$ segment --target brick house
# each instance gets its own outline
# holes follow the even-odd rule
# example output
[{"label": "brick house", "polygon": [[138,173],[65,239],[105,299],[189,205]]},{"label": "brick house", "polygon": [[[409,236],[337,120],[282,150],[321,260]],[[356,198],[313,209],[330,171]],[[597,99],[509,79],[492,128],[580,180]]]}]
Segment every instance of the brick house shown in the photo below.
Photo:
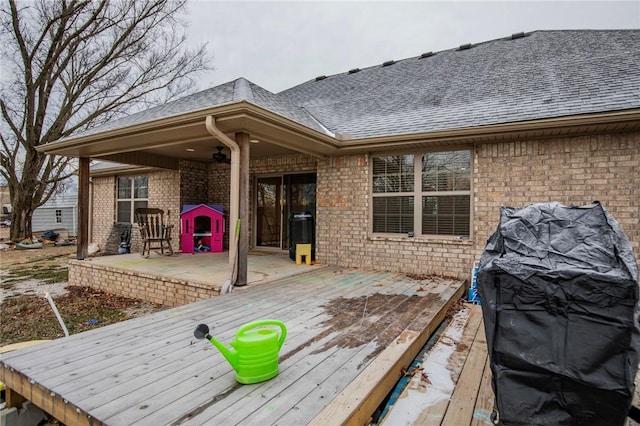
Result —
[{"label": "brick house", "polygon": [[[223,204],[230,223],[242,218],[241,257],[250,249],[288,250],[288,213],[300,210],[311,211],[315,219],[315,256],[320,263],[348,267],[467,277],[498,221],[498,208],[550,201],[581,205],[597,200],[619,221],[640,260],[640,30],[574,30],[570,31],[536,31],[401,60],[314,79],[275,94],[241,78],[42,147],[45,152],[78,157],[87,169],[90,158],[112,162],[91,169],[91,184],[85,171],[85,202],[92,207],[85,241],[107,246],[115,223],[129,223],[134,207],[146,205],[169,210],[171,222],[179,229],[179,213],[185,204]],[[232,160],[231,165],[212,158],[219,151]],[[133,251],[141,249],[134,238]]]}]

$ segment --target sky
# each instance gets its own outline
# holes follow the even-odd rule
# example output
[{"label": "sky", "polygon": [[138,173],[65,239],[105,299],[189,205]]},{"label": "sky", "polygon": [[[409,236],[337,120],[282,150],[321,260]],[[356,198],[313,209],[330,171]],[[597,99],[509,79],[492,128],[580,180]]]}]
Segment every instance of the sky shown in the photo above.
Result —
[{"label": "sky", "polygon": [[201,76],[200,90],[243,77],[275,93],[322,75],[331,75],[380,64],[386,61],[418,56],[424,52],[448,50],[469,43],[477,43],[509,36],[514,33],[553,29],[640,29],[640,0],[620,1],[522,1],[518,0],[502,1],[352,1],[292,2],[189,0],[187,21],[187,33],[191,44],[207,43],[214,69]]}]

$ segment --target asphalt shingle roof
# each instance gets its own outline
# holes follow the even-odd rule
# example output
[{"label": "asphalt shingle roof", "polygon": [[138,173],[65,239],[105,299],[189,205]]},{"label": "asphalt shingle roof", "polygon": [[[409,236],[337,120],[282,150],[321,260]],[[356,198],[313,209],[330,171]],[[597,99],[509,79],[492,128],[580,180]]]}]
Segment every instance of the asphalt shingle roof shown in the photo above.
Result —
[{"label": "asphalt shingle roof", "polygon": [[398,61],[388,66],[378,65],[362,69],[357,72],[333,75],[321,80],[314,79],[276,94],[270,92],[242,78],[124,118],[90,130],[87,134],[119,128],[241,100],[246,100],[316,130],[344,134],[357,138],[424,132],[629,109],[640,108],[640,30],[564,30],[560,31],[536,31],[517,38],[509,37],[472,45],[466,49],[451,49],[423,58],[419,56]]},{"label": "asphalt shingle roof", "polygon": [[316,130],[325,131],[321,125],[301,107],[291,104],[286,100],[243,78],[239,78],[230,82],[187,96],[183,98],[118,119],[106,124],[89,130],[80,134],[83,136],[131,126],[212,107],[218,106],[240,101],[249,101]]},{"label": "asphalt shingle roof", "polygon": [[520,38],[506,38],[473,45],[468,49],[450,49],[425,58],[418,57],[402,60],[388,66],[373,66],[352,74],[344,73],[318,81],[312,80],[278,94],[294,104],[301,105],[333,132],[349,134],[355,138],[419,132],[486,125],[635,108],[640,108],[640,30],[577,30],[573,31],[537,31]]}]

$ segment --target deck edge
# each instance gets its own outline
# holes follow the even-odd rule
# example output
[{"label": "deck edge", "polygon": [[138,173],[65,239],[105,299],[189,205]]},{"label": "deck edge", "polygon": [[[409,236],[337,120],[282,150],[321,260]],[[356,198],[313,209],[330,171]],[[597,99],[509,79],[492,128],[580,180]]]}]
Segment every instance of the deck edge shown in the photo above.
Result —
[{"label": "deck edge", "polygon": [[[329,424],[354,425],[363,425],[368,421],[375,410],[393,388],[400,377],[402,368],[408,366],[415,358],[430,336],[443,321],[449,308],[463,296],[466,287],[465,283],[461,282],[459,286],[447,302],[443,304],[426,327],[420,331],[406,329],[380,354],[338,395],[319,413],[312,419],[309,425],[318,426]],[[367,389],[364,394],[361,389]]]}]

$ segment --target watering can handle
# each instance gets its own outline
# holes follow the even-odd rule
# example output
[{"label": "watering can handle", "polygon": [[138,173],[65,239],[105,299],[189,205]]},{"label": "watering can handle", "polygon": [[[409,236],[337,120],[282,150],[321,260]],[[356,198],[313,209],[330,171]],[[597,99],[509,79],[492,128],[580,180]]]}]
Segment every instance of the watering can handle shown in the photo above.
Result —
[{"label": "watering can handle", "polygon": [[279,340],[278,345],[279,343],[279,349],[281,348],[287,335],[287,331],[286,327],[284,323],[278,320],[260,320],[253,322],[249,323],[243,326],[238,329],[237,334],[239,335],[253,328],[263,326],[276,326],[280,327],[281,331]]}]

